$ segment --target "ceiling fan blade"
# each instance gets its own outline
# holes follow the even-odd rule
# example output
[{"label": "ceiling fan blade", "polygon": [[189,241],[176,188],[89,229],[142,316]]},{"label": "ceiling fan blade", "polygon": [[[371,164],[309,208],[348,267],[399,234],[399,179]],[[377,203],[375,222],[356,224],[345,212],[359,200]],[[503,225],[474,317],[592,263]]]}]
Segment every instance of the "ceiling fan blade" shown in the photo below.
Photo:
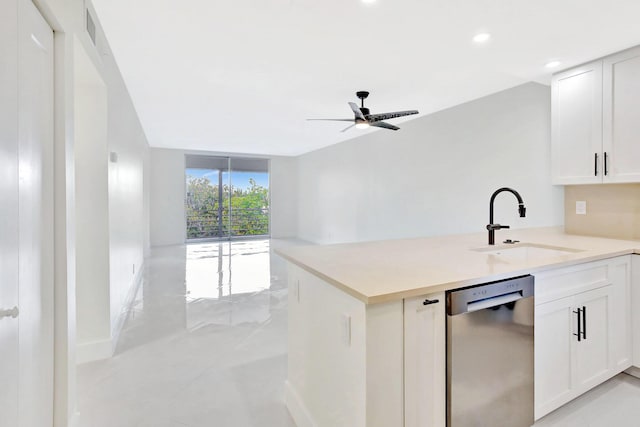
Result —
[{"label": "ceiling fan blade", "polygon": [[368,118],[370,122],[377,122],[382,120],[386,120],[396,118],[410,115],[419,114],[418,110],[410,110],[406,111],[403,111],[386,113],[374,114],[369,115]]},{"label": "ceiling fan blade", "polygon": [[366,120],[360,109],[356,103],[350,102],[348,103],[355,115],[357,119],[364,120]]},{"label": "ceiling fan blade", "polygon": [[383,128],[396,131],[400,129],[399,127],[392,125],[382,121],[379,121],[375,122],[369,122],[370,126],[376,127]]},{"label": "ceiling fan blade", "polygon": [[355,120],[353,119],[305,119],[308,121],[337,121],[352,122]]},{"label": "ceiling fan blade", "polygon": [[346,128],[340,131],[343,133],[352,128],[356,125],[354,124],[351,125]]}]

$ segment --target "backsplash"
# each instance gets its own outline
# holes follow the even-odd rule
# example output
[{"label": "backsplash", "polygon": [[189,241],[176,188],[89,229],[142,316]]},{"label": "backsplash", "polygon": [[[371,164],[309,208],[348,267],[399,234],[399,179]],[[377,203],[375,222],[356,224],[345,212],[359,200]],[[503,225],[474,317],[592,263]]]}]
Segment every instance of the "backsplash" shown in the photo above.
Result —
[{"label": "backsplash", "polygon": [[[565,186],[565,231],[570,234],[586,235],[611,238],[640,240],[640,184],[611,184],[607,185]],[[576,215],[576,201],[586,201],[586,215]]]}]

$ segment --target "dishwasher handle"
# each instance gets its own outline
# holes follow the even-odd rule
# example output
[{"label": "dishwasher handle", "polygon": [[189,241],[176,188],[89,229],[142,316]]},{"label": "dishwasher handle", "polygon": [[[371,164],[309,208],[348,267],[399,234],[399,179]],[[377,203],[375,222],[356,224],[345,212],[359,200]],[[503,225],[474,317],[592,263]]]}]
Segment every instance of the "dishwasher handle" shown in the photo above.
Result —
[{"label": "dishwasher handle", "polygon": [[453,316],[513,302],[523,298],[534,297],[534,277],[530,275],[526,275],[518,277],[450,291],[446,291],[446,307],[447,315]]},{"label": "dishwasher handle", "polygon": [[523,298],[522,292],[519,291],[477,301],[469,302],[467,304],[467,312],[479,311],[484,309],[498,306],[512,302],[516,301]]}]

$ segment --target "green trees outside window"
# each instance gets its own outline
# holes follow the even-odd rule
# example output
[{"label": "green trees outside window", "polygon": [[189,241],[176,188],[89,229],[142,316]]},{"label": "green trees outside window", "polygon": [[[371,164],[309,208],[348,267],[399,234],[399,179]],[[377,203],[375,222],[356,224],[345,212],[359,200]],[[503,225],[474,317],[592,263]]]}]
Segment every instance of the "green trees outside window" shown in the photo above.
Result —
[{"label": "green trees outside window", "polygon": [[220,188],[218,183],[213,184],[208,177],[195,177],[187,176],[187,198],[186,202],[187,234],[188,239],[235,236],[256,236],[269,234],[269,196],[268,189],[256,183],[255,179],[249,179],[249,186],[245,188],[240,188],[225,184]]}]

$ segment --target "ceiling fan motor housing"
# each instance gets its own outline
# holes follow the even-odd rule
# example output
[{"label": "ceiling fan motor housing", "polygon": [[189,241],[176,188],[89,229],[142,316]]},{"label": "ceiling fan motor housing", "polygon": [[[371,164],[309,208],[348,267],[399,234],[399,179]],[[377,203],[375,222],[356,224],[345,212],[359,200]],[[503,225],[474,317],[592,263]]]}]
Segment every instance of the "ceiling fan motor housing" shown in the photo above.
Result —
[{"label": "ceiling fan motor housing", "polygon": [[370,110],[369,108],[361,107],[360,109],[363,115],[366,116],[370,114]]}]

